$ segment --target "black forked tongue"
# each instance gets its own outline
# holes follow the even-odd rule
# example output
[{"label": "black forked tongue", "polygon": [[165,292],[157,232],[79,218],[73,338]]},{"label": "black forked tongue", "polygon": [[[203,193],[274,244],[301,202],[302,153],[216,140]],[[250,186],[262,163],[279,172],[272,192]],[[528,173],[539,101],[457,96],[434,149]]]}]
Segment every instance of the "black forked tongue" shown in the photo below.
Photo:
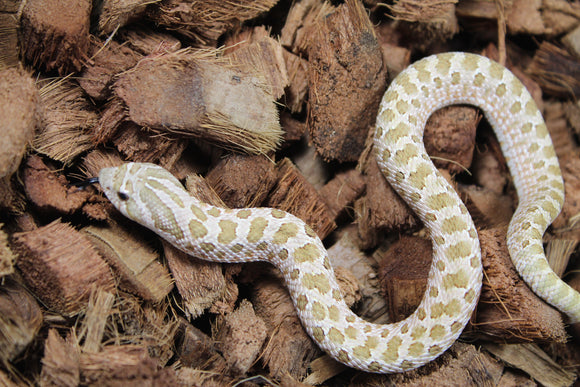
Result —
[{"label": "black forked tongue", "polygon": [[99,183],[99,181],[98,177],[93,177],[91,178],[85,179],[85,180],[73,183],[70,185],[77,187],[81,189],[83,189],[89,186],[94,184]]}]

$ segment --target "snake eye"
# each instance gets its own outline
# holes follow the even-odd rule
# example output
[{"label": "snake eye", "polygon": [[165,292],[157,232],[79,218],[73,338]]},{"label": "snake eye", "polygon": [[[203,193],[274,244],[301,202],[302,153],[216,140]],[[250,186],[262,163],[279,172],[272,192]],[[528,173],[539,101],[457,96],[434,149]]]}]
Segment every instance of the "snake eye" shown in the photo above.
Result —
[{"label": "snake eye", "polygon": [[129,195],[123,192],[119,192],[121,191],[117,192],[118,198],[122,201],[127,201],[129,199]]}]

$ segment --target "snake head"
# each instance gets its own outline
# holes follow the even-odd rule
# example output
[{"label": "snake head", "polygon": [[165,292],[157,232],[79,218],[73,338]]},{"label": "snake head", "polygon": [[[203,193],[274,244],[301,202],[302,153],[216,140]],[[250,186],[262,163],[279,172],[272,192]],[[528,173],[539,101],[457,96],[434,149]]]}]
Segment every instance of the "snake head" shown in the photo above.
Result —
[{"label": "snake head", "polygon": [[177,192],[184,191],[183,186],[171,173],[159,166],[148,163],[127,163],[120,166],[102,169],[99,174],[99,183],[106,196],[119,211],[127,217],[147,227],[152,229],[159,225],[162,216],[167,202],[159,198],[159,192],[166,193],[170,196]]}]

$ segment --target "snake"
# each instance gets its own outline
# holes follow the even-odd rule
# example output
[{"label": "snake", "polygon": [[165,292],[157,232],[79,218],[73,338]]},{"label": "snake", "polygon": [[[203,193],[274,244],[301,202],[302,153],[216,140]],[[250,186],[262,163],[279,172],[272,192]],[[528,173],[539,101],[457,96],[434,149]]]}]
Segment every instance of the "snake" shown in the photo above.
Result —
[{"label": "snake", "polygon": [[518,205],[508,227],[507,243],[514,265],[528,285],[542,298],[568,315],[570,322],[580,322],[580,295],[557,276],[550,268],[545,256],[542,241],[543,234],[560,211],[564,200],[564,185],[556,154],[540,111],[524,85],[505,67],[485,57],[470,53],[452,52],[426,57],[409,66],[392,81],[380,104],[374,132],[374,146],[378,164],[388,182],[418,216],[429,233],[433,248],[433,259],[424,296],[416,310],[404,320],[387,324],[374,324],[359,317],[345,304],[326,249],[314,230],[296,216],[276,208],[221,208],[205,203],[190,195],[175,176],[155,164],[127,162],[119,166],[100,170],[98,180],[105,195],[122,214],[153,231],[179,249],[195,257],[214,262],[241,262],[268,261],[280,270],[302,325],[317,345],[333,358],[350,367],[373,373],[397,373],[417,368],[437,358],[456,341],[474,312],[482,287],[481,251],[477,231],[466,208],[453,188],[437,170],[427,154],[423,142],[423,130],[430,115],[441,107],[457,104],[467,104],[479,107],[494,130],[509,168],[518,197]]}]

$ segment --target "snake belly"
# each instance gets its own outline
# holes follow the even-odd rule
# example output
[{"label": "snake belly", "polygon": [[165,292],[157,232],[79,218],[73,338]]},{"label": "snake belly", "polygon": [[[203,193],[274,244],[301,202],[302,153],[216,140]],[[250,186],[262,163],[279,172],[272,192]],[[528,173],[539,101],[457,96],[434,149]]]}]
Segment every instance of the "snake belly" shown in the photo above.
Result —
[{"label": "snake belly", "polygon": [[419,216],[429,231],[433,242],[433,261],[424,298],[415,312],[404,320],[390,324],[374,324],[361,319],[348,308],[343,299],[325,248],[315,232],[299,218],[280,210],[269,208],[228,209],[211,206],[189,195],[177,179],[161,167],[145,163],[127,163],[115,168],[104,168],[99,175],[99,182],[107,197],[124,215],[150,229],[184,252],[209,261],[222,262],[266,261],[275,265],[281,272],[303,326],[320,347],[335,359],[351,367],[370,372],[385,373],[401,372],[421,366],[442,354],[460,335],[475,307],[480,293],[482,276],[479,241],[472,220],[455,192],[438,173],[425,152],[422,142],[423,127],[430,114],[440,107],[455,103],[468,103],[482,107],[497,134],[508,162],[520,199],[520,205],[510,225],[509,244],[523,266],[535,281],[541,281],[539,294],[546,293],[555,299],[553,286],[562,287],[546,281],[547,266],[542,266],[541,235],[559,211],[563,198],[563,185],[556,157],[540,113],[524,87],[507,69],[485,58],[471,54],[451,53],[426,58],[409,67],[395,79],[385,94],[377,120],[375,143],[379,165],[390,183]]}]

